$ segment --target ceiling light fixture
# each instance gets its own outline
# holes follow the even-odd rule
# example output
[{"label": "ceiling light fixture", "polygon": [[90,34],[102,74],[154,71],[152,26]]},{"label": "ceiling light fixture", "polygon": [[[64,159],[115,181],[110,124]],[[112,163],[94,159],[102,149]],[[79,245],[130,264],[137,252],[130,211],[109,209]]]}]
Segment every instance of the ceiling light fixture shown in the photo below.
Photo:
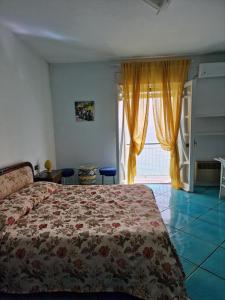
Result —
[{"label": "ceiling light fixture", "polygon": [[143,1],[152,7],[157,10],[157,14],[159,13],[161,9],[167,7],[169,4],[171,0],[141,0]]}]

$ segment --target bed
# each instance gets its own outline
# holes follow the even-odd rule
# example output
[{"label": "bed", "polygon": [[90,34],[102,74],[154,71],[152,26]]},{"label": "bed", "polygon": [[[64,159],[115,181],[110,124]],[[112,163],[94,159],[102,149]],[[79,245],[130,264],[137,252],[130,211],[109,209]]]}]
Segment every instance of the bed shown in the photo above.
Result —
[{"label": "bed", "polygon": [[47,292],[76,292],[83,293],[106,292],[123,292],[145,300],[187,299],[184,284],[184,274],[176,252],[171,242],[155,201],[153,193],[150,189],[142,185],[95,185],[91,186],[63,185],[47,182],[33,182],[33,171],[31,163],[23,163],[0,170],[0,293],[18,293],[16,294]]}]

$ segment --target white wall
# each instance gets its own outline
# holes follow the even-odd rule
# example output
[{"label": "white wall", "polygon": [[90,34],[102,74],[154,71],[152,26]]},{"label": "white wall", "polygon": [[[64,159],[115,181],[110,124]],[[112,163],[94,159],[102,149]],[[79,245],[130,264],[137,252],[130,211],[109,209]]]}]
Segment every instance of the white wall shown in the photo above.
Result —
[{"label": "white wall", "polygon": [[[117,109],[116,72],[119,72],[119,62],[115,63],[111,62],[104,62],[100,63],[51,64],[51,84],[53,99],[54,123],[56,146],[56,155],[57,167],[61,168],[68,167],[77,167],[82,164],[87,163],[92,163],[98,166],[110,165],[114,166],[118,165],[117,158],[117,143],[116,139],[117,125]],[[76,122],[74,114],[74,100],[96,100],[96,116],[94,122]],[[189,57],[192,61],[189,73],[189,79],[195,78],[198,73],[198,67],[199,63],[204,62],[225,61],[225,54],[219,53],[217,54],[193,56]]]},{"label": "white wall", "polygon": [[[115,80],[115,69],[112,63],[88,63],[66,64],[54,64],[51,68],[51,81],[53,100],[54,121],[56,146],[56,155],[57,167],[61,168],[70,167],[75,168],[82,164],[91,163],[99,166],[116,166],[117,157],[116,150],[116,102],[117,96]],[[79,122],[75,121],[74,102],[74,101],[95,100],[95,121],[91,122]]]},{"label": "white wall", "polygon": [[48,67],[47,63],[36,55],[15,36],[9,31],[1,26],[0,29],[0,166],[4,166],[21,161],[29,161],[36,165],[37,161],[42,165],[47,158],[55,161],[54,138],[50,88]]}]

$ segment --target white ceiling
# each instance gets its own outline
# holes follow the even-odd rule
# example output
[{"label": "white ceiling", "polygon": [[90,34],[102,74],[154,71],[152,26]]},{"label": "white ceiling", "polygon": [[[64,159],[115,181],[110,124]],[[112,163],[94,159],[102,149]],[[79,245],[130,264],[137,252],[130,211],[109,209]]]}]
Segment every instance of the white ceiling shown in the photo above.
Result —
[{"label": "white ceiling", "polygon": [[141,0],[0,0],[0,22],[17,34],[50,63],[92,61],[143,56],[147,57],[151,56],[193,54],[221,51],[225,51],[225,0],[172,0],[168,8],[163,10],[157,15],[153,8]]}]

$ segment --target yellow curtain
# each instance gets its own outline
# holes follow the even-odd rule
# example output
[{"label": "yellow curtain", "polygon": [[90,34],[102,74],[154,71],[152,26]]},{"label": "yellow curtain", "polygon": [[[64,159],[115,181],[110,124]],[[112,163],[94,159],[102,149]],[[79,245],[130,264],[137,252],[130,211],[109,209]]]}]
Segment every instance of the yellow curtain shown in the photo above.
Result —
[{"label": "yellow curtain", "polygon": [[171,152],[170,171],[171,181],[174,188],[181,188],[179,165],[179,155],[177,145],[177,139],[179,130],[181,109],[181,100],[184,82],[188,73],[189,60],[185,59],[173,59],[168,60],[141,62],[128,62],[122,64],[122,82],[124,94],[124,107],[130,135],[130,146],[128,162],[128,183],[133,183],[136,172],[136,155],[140,154],[144,146],[148,123],[149,98],[153,100],[153,112],[157,138],[163,149]]},{"label": "yellow curtain", "polygon": [[179,131],[182,102],[182,93],[185,80],[186,79],[189,65],[189,60],[185,59],[180,60],[175,60],[152,62],[151,67],[151,78],[153,98],[153,111],[156,134],[158,140],[164,150],[170,151],[170,174],[172,186],[173,188],[178,189],[182,187],[182,184],[180,179],[179,160],[179,154],[177,144],[177,140]]},{"label": "yellow curtain", "polygon": [[123,63],[122,66],[122,83],[123,89],[124,109],[127,121],[128,128],[130,136],[130,144],[128,162],[128,183],[130,184],[134,182],[134,178],[136,175],[136,156],[140,154],[144,146],[145,142],[148,124],[149,101],[150,95],[148,88],[148,70],[144,64],[140,63]]}]

